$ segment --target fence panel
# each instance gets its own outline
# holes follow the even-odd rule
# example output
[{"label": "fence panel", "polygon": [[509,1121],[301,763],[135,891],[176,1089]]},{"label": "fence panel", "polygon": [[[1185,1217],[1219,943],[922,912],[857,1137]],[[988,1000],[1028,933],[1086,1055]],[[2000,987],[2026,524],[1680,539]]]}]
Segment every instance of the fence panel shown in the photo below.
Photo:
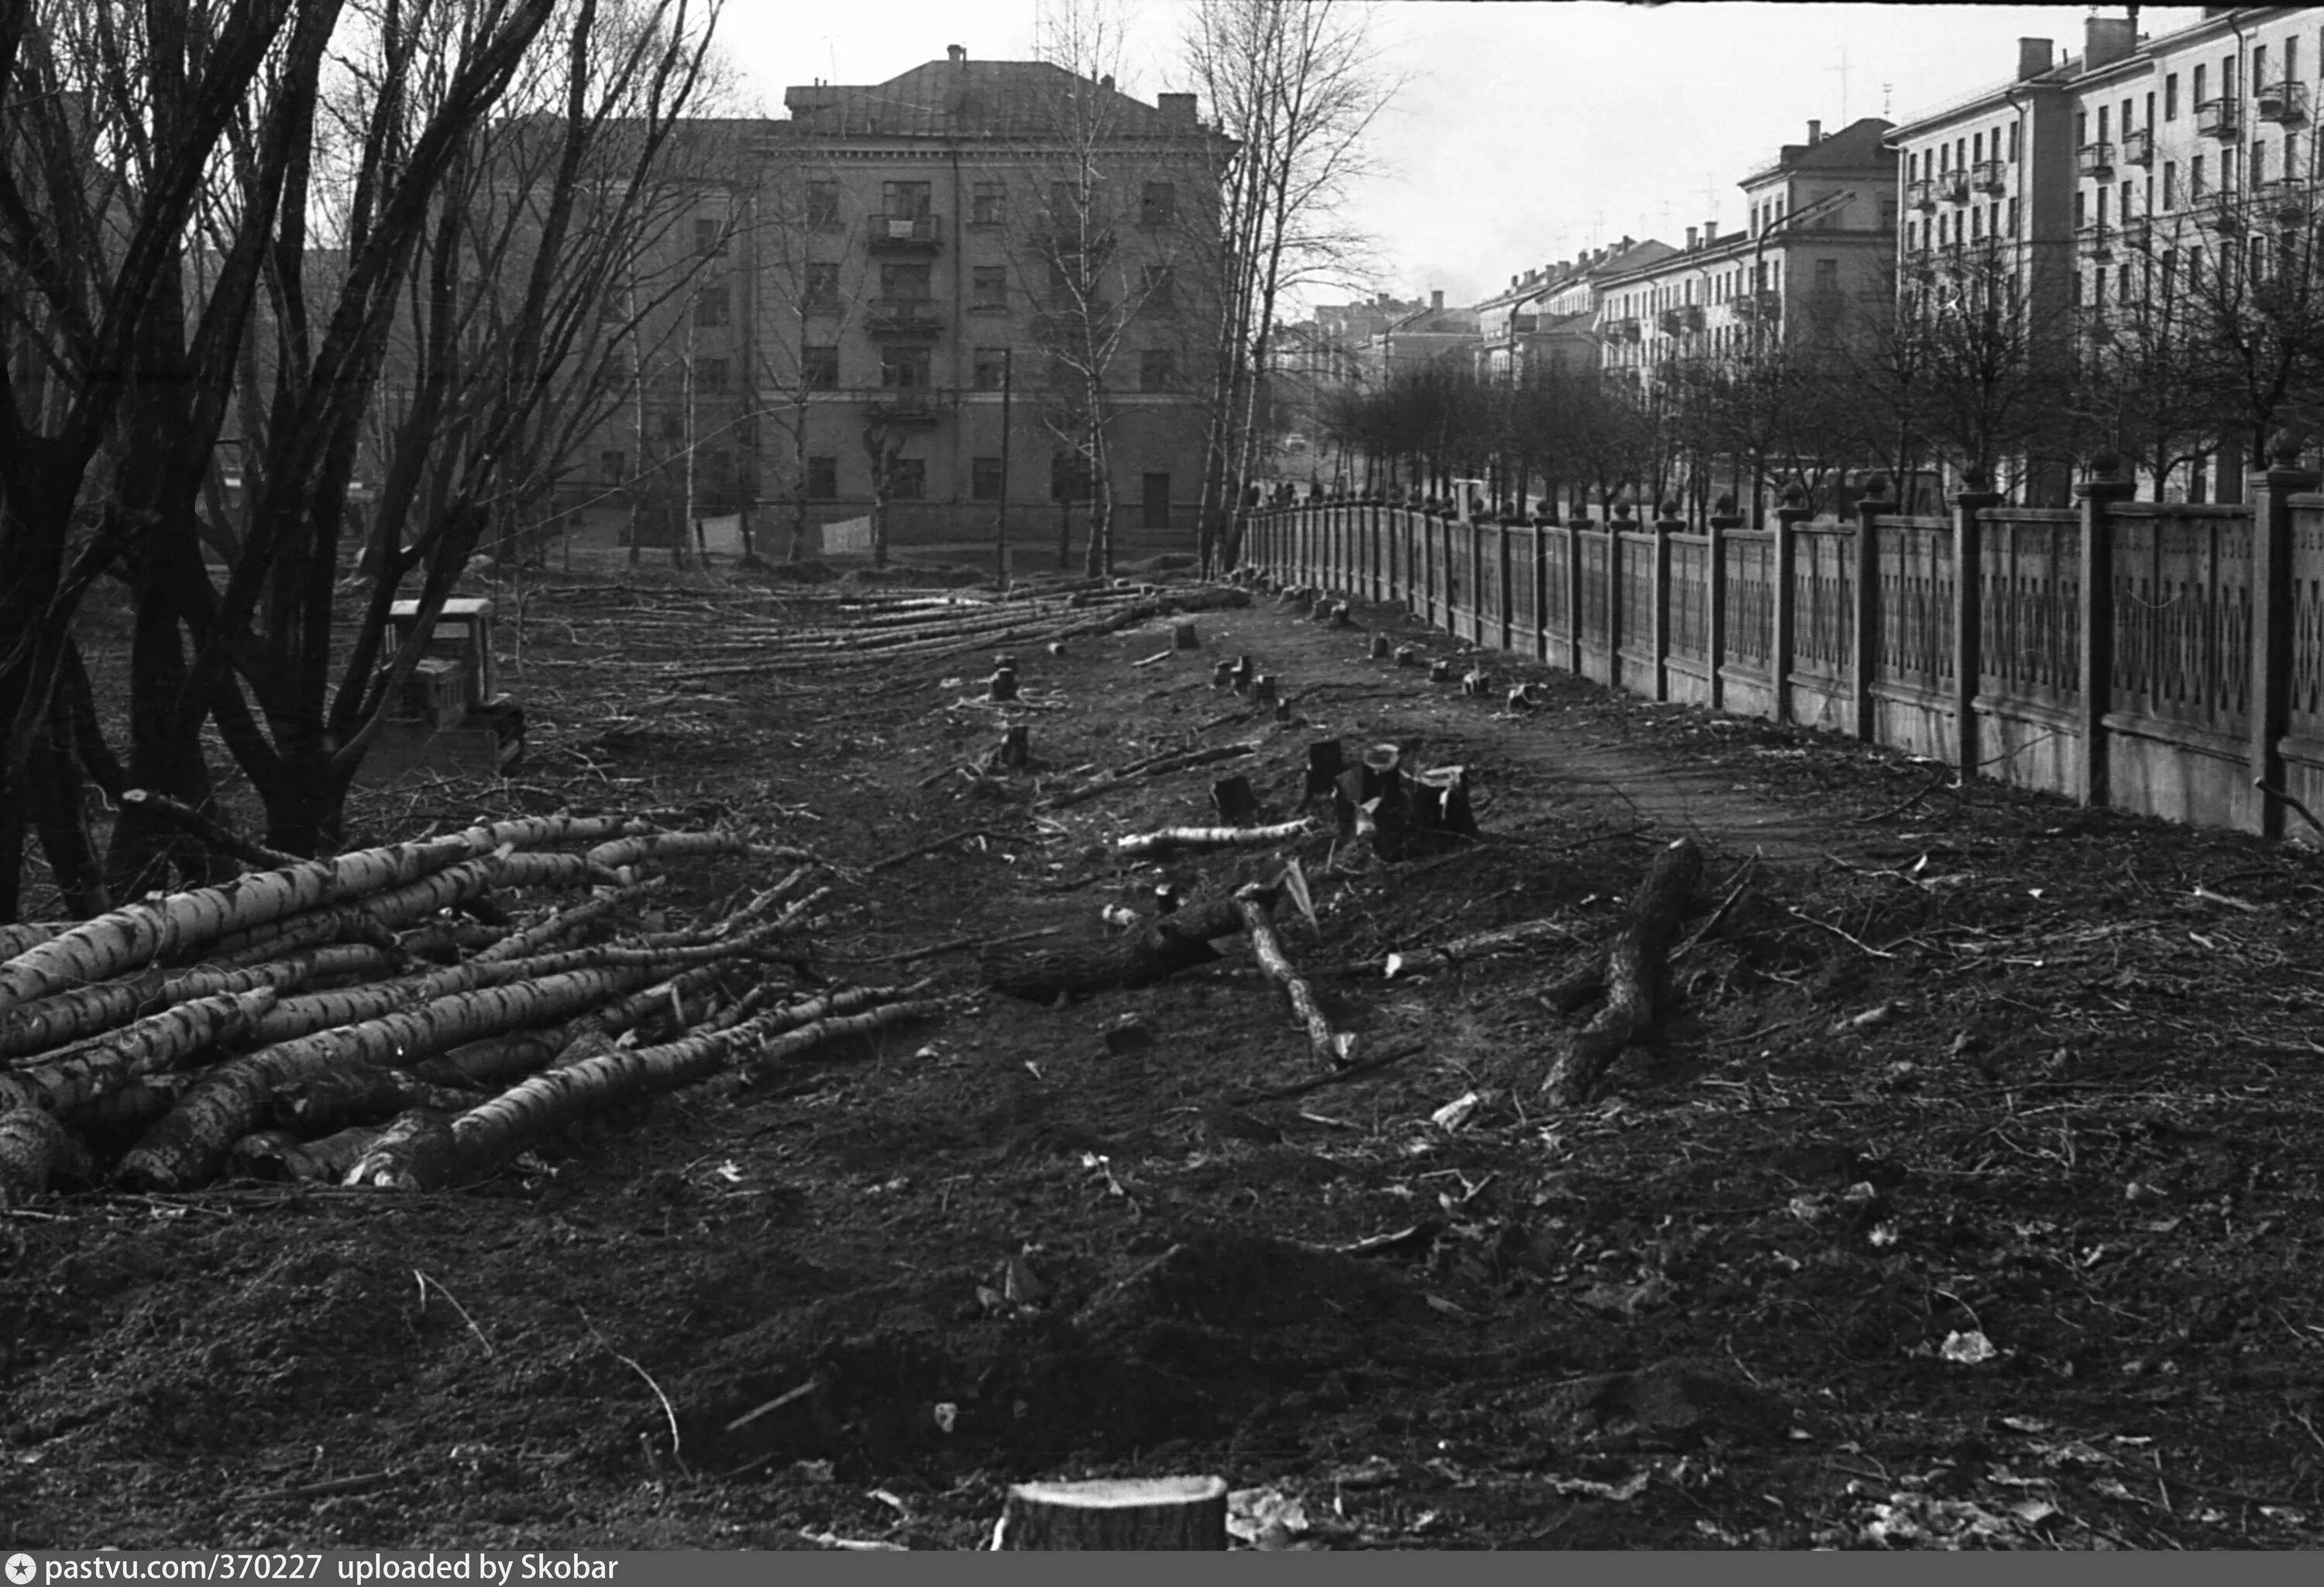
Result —
[{"label": "fence panel", "polygon": [[1774,640],[1774,531],[1734,530],[1726,532],[1726,588],[1721,593],[1725,614],[1725,656],[1717,659],[1721,665],[1734,666],[1768,676]]},{"label": "fence panel", "polygon": [[1657,537],[1654,531],[1618,531],[1621,548],[1618,586],[1620,606],[1619,636],[1623,651],[1643,662],[1652,663],[1655,632],[1655,555]]},{"label": "fence panel", "polygon": [[2221,734],[2242,734],[2247,724],[2250,692],[2252,524],[2247,508],[2123,503],[2114,511],[2114,706],[2124,712]]},{"label": "fence panel", "polygon": [[1508,544],[1506,565],[1508,585],[1508,607],[1510,614],[1510,646],[1515,651],[1530,656],[1538,656],[1539,614],[1536,600],[1535,566],[1543,532],[1533,525],[1516,525],[1504,528]]},{"label": "fence panel", "polygon": [[2291,567],[2292,585],[2292,631],[2289,728],[2291,735],[2314,742],[2324,742],[2324,498],[2305,498],[2295,502],[2292,517]]},{"label": "fence panel", "polygon": [[2080,513],[2068,510],[1992,508],[1980,512],[1977,521],[1981,541],[1979,696],[2063,709],[2079,701],[2081,640]]},{"label": "fence panel", "polygon": [[1583,646],[1605,650],[1611,634],[1611,532],[1592,529],[1576,531],[1576,568],[1580,597],[1578,641]]},{"label": "fence panel", "polygon": [[1478,644],[1498,648],[1501,644],[1500,613],[1502,609],[1500,570],[1503,537],[1507,531],[1498,523],[1480,521],[1469,532],[1473,549],[1471,586],[1471,640]]},{"label": "fence panel", "polygon": [[1877,541],[1879,640],[1876,680],[1935,695],[1949,686],[1954,670],[1953,568],[1952,529],[1945,519],[1883,517],[1875,520]]},{"label": "fence panel", "polygon": [[1793,670],[1831,680],[1847,679],[1853,669],[1855,637],[1855,526],[1842,523],[1803,522],[1794,529],[1793,596],[1794,611]]},{"label": "fence panel", "polygon": [[1443,629],[1449,636],[1475,638],[1473,531],[1471,525],[1448,519],[1440,521],[1440,536],[1445,543],[1448,561]]},{"label": "fence panel", "polygon": [[1672,657],[1701,663],[1708,660],[1710,544],[1708,535],[1674,534],[1670,537],[1670,606],[1667,650]]},{"label": "fence panel", "polygon": [[1542,588],[1545,601],[1540,616],[1542,653],[1553,659],[1566,658],[1574,637],[1570,630],[1572,563],[1568,557],[1573,531],[1554,523],[1541,529],[1538,551],[1543,562]]}]

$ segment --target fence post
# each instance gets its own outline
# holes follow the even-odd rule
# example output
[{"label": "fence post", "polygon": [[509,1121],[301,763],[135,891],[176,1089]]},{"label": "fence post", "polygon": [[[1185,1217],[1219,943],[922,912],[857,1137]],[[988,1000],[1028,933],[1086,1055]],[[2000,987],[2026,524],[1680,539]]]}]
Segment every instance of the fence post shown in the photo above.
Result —
[{"label": "fence post", "polygon": [[2272,440],[2270,467],[2252,475],[2249,495],[2254,504],[2249,767],[2254,782],[2251,826],[2264,836],[2276,838],[2284,835],[2284,800],[2265,789],[2283,790],[2285,776],[2281,746],[2290,724],[2293,650],[2293,599],[2291,494],[2315,490],[2324,476],[2301,466],[2301,438],[2282,430]]},{"label": "fence post", "polygon": [[1512,648],[1515,608],[1512,586],[1511,526],[1522,523],[1522,519],[1505,515],[1496,524],[1496,537],[1499,574],[1497,584],[1499,604],[1499,649],[1506,653]]},{"label": "fence post", "polygon": [[1567,669],[1576,677],[1582,676],[1584,668],[1582,624],[1582,596],[1580,577],[1580,532],[1591,527],[1587,512],[1578,512],[1568,521],[1563,536],[1566,571],[1565,596],[1568,643]]},{"label": "fence post", "polygon": [[1536,660],[1548,661],[1547,566],[1554,534],[1562,528],[1545,501],[1534,517],[1534,551],[1528,576],[1533,584],[1535,624],[1528,649]]},{"label": "fence post", "polygon": [[2115,635],[2113,537],[2108,517],[2111,503],[2133,499],[2136,484],[2117,476],[2117,461],[2109,454],[2093,459],[2093,474],[2075,486],[2081,512],[2079,615],[2081,637],[2077,711],[2082,746],[2081,773],[2077,796],[2084,806],[2102,806],[2110,802],[2106,716],[2110,706]]},{"label": "fence post", "polygon": [[1725,710],[1725,694],[1722,673],[1727,629],[1727,531],[1741,528],[1746,521],[1732,494],[1721,494],[1709,520],[1708,533],[1705,651],[1707,657],[1709,703],[1712,710]]},{"label": "fence post", "polygon": [[1793,720],[1790,683],[1793,669],[1796,616],[1796,525],[1813,516],[1804,503],[1804,490],[1795,483],[1785,487],[1775,516],[1772,561],[1773,630],[1770,647],[1769,668],[1772,694],[1771,719],[1783,724]]},{"label": "fence post", "polygon": [[1890,483],[1884,474],[1870,480],[1866,498],[1859,503],[1854,556],[1853,655],[1851,659],[1851,703],[1854,732],[1859,742],[1873,743],[1877,735],[1877,704],[1873,687],[1880,651],[1878,586],[1879,567],[1877,516],[1895,507],[1888,498]]},{"label": "fence post", "polygon": [[1982,667],[1981,602],[1982,557],[1981,511],[2002,502],[2002,494],[1982,488],[1986,477],[1980,468],[1964,469],[1964,480],[1972,487],[1955,495],[1953,520],[1954,578],[1954,697],[1955,759],[1959,776],[1964,782],[1975,776],[1980,762],[1978,725],[1975,706]]},{"label": "fence post", "polygon": [[1657,703],[1669,700],[1668,665],[1671,630],[1672,554],[1670,537],[1686,527],[1676,499],[1667,499],[1661,503],[1659,517],[1653,525],[1655,535],[1652,570],[1653,632],[1653,697]]}]

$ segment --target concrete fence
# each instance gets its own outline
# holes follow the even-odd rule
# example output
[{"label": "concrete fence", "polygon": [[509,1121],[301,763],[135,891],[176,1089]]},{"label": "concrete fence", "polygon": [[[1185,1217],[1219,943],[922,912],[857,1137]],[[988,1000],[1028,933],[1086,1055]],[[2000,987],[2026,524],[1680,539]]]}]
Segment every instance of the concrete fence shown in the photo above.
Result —
[{"label": "concrete fence", "polygon": [[1723,517],[1698,534],[1676,521],[1480,521],[1357,501],[1310,503],[1252,514],[1243,560],[1281,580],[1403,606],[1459,641],[1536,658],[1626,692],[1845,734],[1941,760],[1962,771],[2192,824],[2285,835],[2287,807],[2278,789],[2324,814],[2324,500],[2318,475],[2287,466],[2253,475],[2246,505],[2135,503],[2127,483],[2098,476],[2080,486],[2075,509],[2010,508],[1990,494],[1962,494],[1946,516],[1903,516],[1888,502],[1863,502],[1850,521],[1818,520],[1787,505],[1760,531]]}]

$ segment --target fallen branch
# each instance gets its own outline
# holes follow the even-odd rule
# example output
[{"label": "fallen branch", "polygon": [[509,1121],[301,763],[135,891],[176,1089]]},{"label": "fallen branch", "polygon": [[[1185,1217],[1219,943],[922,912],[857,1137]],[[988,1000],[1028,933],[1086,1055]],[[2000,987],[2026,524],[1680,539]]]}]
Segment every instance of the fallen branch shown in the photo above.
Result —
[{"label": "fallen branch", "polygon": [[1401,974],[1432,973],[1480,958],[1527,950],[1552,942],[1569,940],[1575,935],[1572,927],[1560,921],[1543,919],[1517,924],[1456,939],[1437,947],[1388,955],[1385,965],[1385,978],[1393,979]]},{"label": "fallen branch", "polygon": [[1632,901],[1628,920],[1609,951],[1606,970],[1608,1004],[1554,1064],[1543,1089],[1568,1105],[1581,1103],[1611,1063],[1628,1047],[1649,1036],[1661,1020],[1667,978],[1667,952],[1678,922],[1699,883],[1702,867],[1701,852],[1691,839],[1681,838],[1657,855]]},{"label": "fallen branch", "polygon": [[1143,931],[1115,942],[1050,951],[988,956],[980,966],[986,984],[1005,994],[1042,1002],[1116,988],[1136,989],[1196,965],[1217,962],[1222,955],[1210,945],[1213,939],[1234,935],[1245,928],[1242,918],[1232,900],[1215,900],[1202,905],[1186,907],[1150,923]]},{"label": "fallen branch", "polygon": [[1270,910],[1274,891],[1251,883],[1237,892],[1233,900],[1262,970],[1285,989],[1295,1014],[1305,1028],[1312,1053],[1327,1065],[1341,1066],[1350,1061],[1357,1038],[1351,1034],[1335,1034],[1316,1002],[1312,990],[1293,966],[1273,930]]},{"label": "fallen branch", "polygon": [[960,830],[880,860],[866,869],[865,876],[875,875],[970,838],[982,837],[993,841],[1018,844],[1025,844],[1038,841],[1038,835],[1021,833],[1012,834],[984,827],[972,827]]},{"label": "fallen branch", "polygon": [[224,854],[254,870],[274,870],[296,866],[303,863],[300,857],[244,839],[208,816],[176,799],[145,789],[132,789],[121,795],[121,805],[138,810],[185,831],[215,853]]},{"label": "fallen branch", "polygon": [[1159,857],[1184,850],[1272,847],[1311,832],[1313,824],[1304,819],[1259,827],[1179,827],[1118,838],[1111,846],[1114,853],[1121,857]]}]

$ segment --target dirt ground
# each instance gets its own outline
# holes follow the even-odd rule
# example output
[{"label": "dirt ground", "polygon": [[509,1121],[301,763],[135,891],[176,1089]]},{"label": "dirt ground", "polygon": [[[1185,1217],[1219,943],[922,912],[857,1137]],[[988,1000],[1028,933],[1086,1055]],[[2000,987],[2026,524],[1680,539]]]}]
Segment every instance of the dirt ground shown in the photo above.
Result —
[{"label": "dirt ground", "polygon": [[[1400,614],[1360,608],[1345,632],[1260,602],[1196,618],[1206,648],[1167,654],[1167,626],[1019,652],[1025,698],[1005,711],[981,699],[988,655],[756,674],[697,664],[724,617],[831,612],[858,584],[801,586],[615,568],[533,590],[502,647],[531,721],[531,764],[512,786],[438,782],[364,798],[361,836],[561,804],[757,822],[839,872],[816,964],[835,980],[934,979],[961,1000],[947,1018],[699,1087],[572,1135],[481,1187],[430,1195],[246,1186],[178,1196],[90,1194],[0,1213],[0,1545],[980,1546],[1012,1480],[1215,1472],[1234,1486],[1240,1541],[1265,1548],[2312,1547],[2324,1543],[2319,1060],[2324,865],[2312,852],[2080,810],[1830,739],[1637,702],[1493,657],[1497,675],[1538,678],[1546,705],[1521,713],[1364,654],[1370,629],[1436,644]],[[1319,928],[1285,910],[1284,944],[1359,1044],[1350,1068],[1322,1068],[1247,949],[1149,988],[1046,1007],[982,992],[972,942],[1088,940],[1167,880],[1197,895],[1274,869],[1301,860]],[[1470,769],[1483,840],[1445,857],[1393,864],[1338,845],[1330,818],[1284,851],[1121,863],[1108,839],[1207,819],[1210,780],[1241,770],[1277,819],[1299,814],[1306,746],[1330,736]],[[1663,1042],[1618,1062],[1597,1101],[1561,1111],[1538,1086],[1575,1027],[1540,994],[1609,933],[1654,853],[1684,834],[1710,863]],[[1388,979],[1385,959],[1504,923],[1546,918],[1571,929],[1566,947]],[[1234,742],[1251,752],[1047,813],[1033,803],[1077,769]],[[1214,660],[1248,652],[1281,680],[1297,720],[1278,725],[1211,683]],[[1028,724],[1045,770],[968,778],[1004,719]],[[748,864],[682,871],[674,912],[766,880]],[[980,835],[881,869],[879,862],[972,827]],[[1105,1040],[1133,1014],[1150,1044]]]}]

